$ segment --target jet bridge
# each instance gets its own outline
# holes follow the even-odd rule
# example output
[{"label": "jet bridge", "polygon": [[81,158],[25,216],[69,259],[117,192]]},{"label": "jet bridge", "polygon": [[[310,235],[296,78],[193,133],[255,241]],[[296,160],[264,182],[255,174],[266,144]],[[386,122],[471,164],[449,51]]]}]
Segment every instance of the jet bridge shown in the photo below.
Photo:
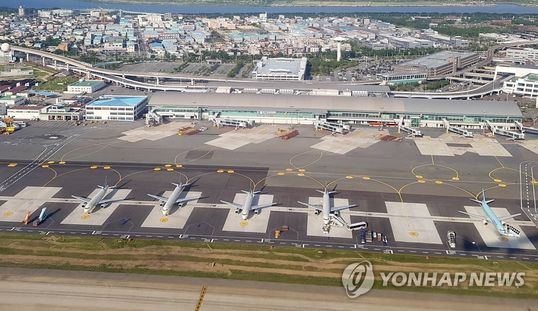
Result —
[{"label": "jet bridge", "polygon": [[345,134],[350,132],[351,128],[351,126],[347,124],[343,124],[335,123],[324,121],[320,121],[315,124],[315,128],[318,130],[322,129],[325,130],[330,131],[333,133]]},{"label": "jet bridge", "polygon": [[443,118],[443,123],[447,131],[447,133],[450,132],[466,137],[471,138],[473,137],[473,133],[469,131],[458,127],[452,126],[450,124],[448,120],[444,119]]},{"label": "jet bridge", "polygon": [[494,135],[500,135],[508,137],[515,140],[521,140],[525,139],[524,137],[524,133],[515,132],[502,129],[497,127],[493,125],[490,121],[486,120],[486,123],[488,127]]},{"label": "jet bridge", "polygon": [[215,118],[211,120],[215,125],[216,127],[227,126],[238,128],[248,128],[250,124],[246,121],[229,119],[217,118]]},{"label": "jet bridge", "polygon": [[145,122],[146,126],[150,127],[152,126],[156,126],[162,123],[162,121],[163,121],[161,116],[157,114],[152,111],[149,111],[145,116]]},{"label": "jet bridge", "polygon": [[360,222],[348,224],[341,216],[337,215],[331,215],[331,219],[330,223],[322,228],[325,233],[329,233],[331,225],[335,225],[341,227],[347,228],[350,232],[351,231],[362,229],[366,229],[368,226],[367,222],[362,221]]},{"label": "jet bridge", "polygon": [[523,124],[517,121],[515,121],[516,126],[519,130],[520,132],[525,133],[533,134],[538,135],[538,128],[528,127],[523,126]]},{"label": "jet bridge", "polygon": [[421,131],[410,127],[404,126],[403,122],[403,118],[402,118],[398,120],[394,120],[398,123],[398,132],[399,134],[402,130],[403,131],[408,134],[417,137],[423,137],[423,133]]}]

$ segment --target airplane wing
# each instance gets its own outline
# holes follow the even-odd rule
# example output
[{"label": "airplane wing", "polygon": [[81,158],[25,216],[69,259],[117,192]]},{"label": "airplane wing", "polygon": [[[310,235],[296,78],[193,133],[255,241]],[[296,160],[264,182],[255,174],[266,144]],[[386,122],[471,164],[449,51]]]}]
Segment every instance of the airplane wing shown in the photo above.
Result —
[{"label": "airplane wing", "polygon": [[269,207],[273,206],[277,203],[270,203],[272,204],[259,205],[251,206],[250,210],[251,209],[253,211],[258,210]]},{"label": "airplane wing", "polygon": [[229,202],[221,200],[222,203],[226,204],[231,207],[238,209],[242,209],[242,206],[239,204]]},{"label": "airplane wing", "polygon": [[485,217],[480,215],[468,213],[463,211],[457,211],[460,213],[470,216],[472,218],[476,218],[482,220],[486,219],[485,218]]},{"label": "airplane wing", "polygon": [[352,204],[350,205],[341,206],[333,207],[331,209],[331,213],[334,212],[336,212],[342,210],[348,209],[354,207],[358,206],[356,204]]},{"label": "airplane wing", "polygon": [[514,218],[521,215],[521,213],[517,213],[517,214],[510,215],[501,217],[499,217],[499,220],[502,221]]},{"label": "airplane wing", "polygon": [[299,201],[298,202],[298,203],[306,206],[313,209],[317,210],[317,211],[321,212],[323,208],[322,205],[314,205]]},{"label": "airplane wing", "polygon": [[122,201],[125,199],[104,199],[106,200],[102,200],[97,204],[103,204],[112,203]]},{"label": "airplane wing", "polygon": [[162,202],[166,202],[168,199],[168,198],[161,196],[150,194],[146,194],[149,196],[153,198]]},{"label": "airplane wing", "polygon": [[200,199],[200,197],[197,197],[193,198],[181,198],[176,200],[175,203],[176,204],[177,204],[190,201],[196,200]]},{"label": "airplane wing", "polygon": [[91,199],[83,197],[77,196],[72,195],[72,197],[76,199],[85,203],[91,202],[90,201]]}]

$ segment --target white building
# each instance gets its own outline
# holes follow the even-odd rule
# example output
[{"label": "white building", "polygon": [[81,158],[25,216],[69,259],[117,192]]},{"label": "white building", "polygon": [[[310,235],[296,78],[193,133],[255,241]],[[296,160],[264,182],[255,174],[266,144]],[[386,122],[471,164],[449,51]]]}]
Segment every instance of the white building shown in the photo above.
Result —
[{"label": "white building", "polygon": [[106,85],[105,81],[99,80],[82,80],[68,86],[67,91],[66,93],[73,94],[90,94],[99,90],[105,87]]},{"label": "white building", "polygon": [[146,108],[149,99],[145,96],[126,96],[103,96],[91,102],[86,106],[85,119],[88,120],[103,120],[126,121],[133,121],[142,115]]},{"label": "white building", "polygon": [[510,59],[512,61],[525,63],[530,61],[533,62],[538,61],[538,49],[530,48],[510,48],[506,50],[506,58]]},{"label": "white building", "polygon": [[510,94],[520,95],[521,96],[538,97],[538,74],[529,74],[525,76],[520,78],[515,77],[509,80],[504,82],[503,87],[503,92]]},{"label": "white building", "polygon": [[495,69],[494,81],[496,79],[497,79],[498,74],[504,73],[505,74],[512,74],[516,77],[522,77],[526,76],[530,74],[538,74],[538,66],[524,65],[513,66],[509,65],[497,65]]},{"label": "white building", "polygon": [[270,58],[264,57],[258,61],[255,68],[252,72],[252,78],[258,80],[304,80],[307,62],[307,57],[299,58]]},{"label": "white building", "polygon": [[76,121],[83,120],[84,116],[83,110],[79,107],[64,106],[64,105],[57,104],[55,105],[51,105],[41,110],[40,117],[41,120],[45,120],[72,121],[70,120]]},{"label": "white building", "polygon": [[18,106],[8,107],[7,110],[7,115],[17,120],[39,120],[42,112],[46,111],[47,106],[41,105],[16,105]]}]

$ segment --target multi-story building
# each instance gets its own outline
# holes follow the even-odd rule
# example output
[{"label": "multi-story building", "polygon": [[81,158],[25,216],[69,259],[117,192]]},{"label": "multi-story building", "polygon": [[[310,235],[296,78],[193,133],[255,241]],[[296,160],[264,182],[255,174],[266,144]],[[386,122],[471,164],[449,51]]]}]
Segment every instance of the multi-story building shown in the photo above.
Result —
[{"label": "multi-story building", "polygon": [[479,53],[471,52],[442,51],[430,55],[395,65],[394,68],[395,73],[425,73],[428,78],[439,77],[452,74],[459,70],[477,63],[479,62]]},{"label": "multi-story building", "polygon": [[506,58],[512,61],[522,63],[533,62],[537,62],[538,60],[538,49],[530,48],[510,48],[506,50]]},{"label": "multi-story building", "polygon": [[504,82],[503,87],[503,92],[510,94],[514,94],[522,96],[538,97],[538,74],[529,74],[521,78],[515,77],[511,79]]},{"label": "multi-story building", "polygon": [[129,96],[104,96],[93,101],[86,105],[85,120],[103,120],[126,121],[133,121],[142,115],[146,108],[149,99],[145,96]]},{"label": "multi-story building", "polygon": [[307,57],[297,58],[270,58],[264,57],[259,61],[258,61],[252,73],[252,78],[256,80],[304,80],[307,62]]}]

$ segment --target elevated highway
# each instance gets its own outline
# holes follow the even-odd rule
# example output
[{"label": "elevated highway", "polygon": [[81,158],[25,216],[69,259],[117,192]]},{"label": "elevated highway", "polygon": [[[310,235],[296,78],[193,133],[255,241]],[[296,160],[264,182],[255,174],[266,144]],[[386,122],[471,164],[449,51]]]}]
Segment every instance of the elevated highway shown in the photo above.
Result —
[{"label": "elevated highway", "polygon": [[408,92],[398,91],[390,92],[389,94],[395,97],[404,98],[413,98],[436,99],[464,99],[481,98],[487,95],[498,94],[501,92],[503,86],[503,82],[513,77],[512,75],[507,77],[493,81],[474,89],[464,91],[448,92]]},{"label": "elevated highway", "polygon": [[[106,69],[95,67],[90,64],[67,57],[43,51],[17,46],[10,47],[19,57],[23,57],[28,61],[32,58],[40,58],[43,65],[51,64],[57,67],[62,67],[69,71],[74,71],[87,76],[89,78],[96,77],[126,87],[150,91],[207,92],[212,88],[244,85],[250,87],[255,84],[264,85],[270,88],[273,81],[260,82],[249,79],[235,79],[187,76],[158,72],[130,72]],[[504,79],[491,82],[472,90],[452,92],[394,92],[388,93],[396,97],[439,99],[467,99],[481,97],[487,95],[499,93],[502,87]],[[379,83],[379,81],[368,81],[349,83],[318,83],[310,81],[287,81],[290,89],[319,89],[323,88],[342,89],[352,89],[353,86]],[[491,48],[486,53],[486,57],[481,63],[490,61],[495,51],[503,48],[538,44],[537,40],[501,44]]]},{"label": "elevated highway", "polygon": [[[347,82],[320,82],[308,80],[306,81],[287,81],[284,83],[280,81],[257,81],[249,79],[235,79],[200,77],[187,76],[158,72],[129,72],[116,70],[112,70],[95,67],[90,64],[67,57],[43,51],[17,46],[12,46],[11,49],[20,57],[24,58],[28,61],[38,59],[40,59],[42,65],[45,66],[49,65],[82,74],[89,78],[96,77],[126,87],[150,91],[206,92],[210,90],[214,90],[220,87],[232,87],[238,89],[254,88],[265,89],[277,88],[282,89],[292,89],[300,91],[318,89],[327,89],[348,90],[353,91],[363,89],[357,86],[375,84],[379,84],[381,81],[360,81],[351,83]],[[376,87],[379,89],[383,87]]]}]

